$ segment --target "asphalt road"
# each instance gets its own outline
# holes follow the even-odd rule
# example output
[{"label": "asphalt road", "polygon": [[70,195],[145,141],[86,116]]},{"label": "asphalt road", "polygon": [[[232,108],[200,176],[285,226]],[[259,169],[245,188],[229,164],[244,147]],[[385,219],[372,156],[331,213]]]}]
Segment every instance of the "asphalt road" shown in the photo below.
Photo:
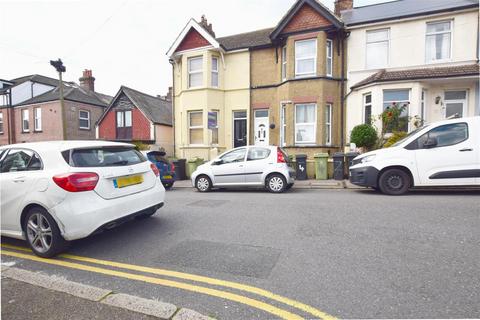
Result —
[{"label": "asphalt road", "polygon": [[[480,318],[480,192],[417,192],[401,197],[386,196],[367,190],[296,190],[280,195],[257,191],[218,191],[202,194],[189,189],[177,189],[167,193],[167,204],[152,218],[125,224],[116,229],[74,243],[68,253],[80,256],[177,271],[251,285],[297,301],[339,318]],[[17,267],[63,276],[70,280],[112,289],[116,291],[165,301],[221,319],[273,319],[272,314],[246,304],[197,292],[150,283],[11,257],[2,256],[2,262],[15,262]],[[261,301],[306,318],[315,318],[310,313],[252,293],[206,284],[199,285],[235,293]],[[2,238],[4,244],[25,245],[20,241]],[[193,281],[175,278],[185,283],[199,284]]]}]

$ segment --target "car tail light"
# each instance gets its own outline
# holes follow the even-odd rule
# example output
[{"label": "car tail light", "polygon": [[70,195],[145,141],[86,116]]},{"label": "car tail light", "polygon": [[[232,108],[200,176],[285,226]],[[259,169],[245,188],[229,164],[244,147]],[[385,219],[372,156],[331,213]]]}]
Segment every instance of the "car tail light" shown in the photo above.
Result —
[{"label": "car tail light", "polygon": [[161,174],[160,173],[156,165],[152,163],[150,165],[152,170],[157,177]]},{"label": "car tail light", "polygon": [[175,166],[173,162],[171,164],[171,171],[175,171]]},{"label": "car tail light", "polygon": [[65,190],[71,192],[78,192],[89,191],[94,190],[99,180],[99,176],[95,173],[90,173],[87,172],[83,173],[70,173],[53,176],[53,181],[60,187]]},{"label": "car tail light", "polygon": [[278,147],[277,150],[277,163],[286,163],[286,159],[285,159],[284,155]]}]

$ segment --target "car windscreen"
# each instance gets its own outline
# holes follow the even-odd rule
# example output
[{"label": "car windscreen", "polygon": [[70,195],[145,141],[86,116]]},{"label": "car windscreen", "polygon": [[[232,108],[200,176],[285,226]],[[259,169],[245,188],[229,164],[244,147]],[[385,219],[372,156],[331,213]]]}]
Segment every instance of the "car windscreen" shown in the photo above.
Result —
[{"label": "car windscreen", "polygon": [[110,167],[134,165],[146,161],[145,157],[138,151],[131,147],[97,147],[95,148],[87,148],[67,150],[62,152],[62,156],[69,165],[75,167]]}]

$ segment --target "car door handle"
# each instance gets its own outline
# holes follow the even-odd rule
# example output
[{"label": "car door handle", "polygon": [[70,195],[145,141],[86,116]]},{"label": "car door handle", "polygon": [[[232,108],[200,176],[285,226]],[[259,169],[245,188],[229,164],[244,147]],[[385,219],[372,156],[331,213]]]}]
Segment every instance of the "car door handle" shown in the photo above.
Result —
[{"label": "car door handle", "polygon": [[463,152],[473,151],[473,148],[465,148],[458,151]]},{"label": "car door handle", "polygon": [[17,177],[19,178],[15,178],[14,177],[13,182],[18,183],[25,182],[26,177]]}]

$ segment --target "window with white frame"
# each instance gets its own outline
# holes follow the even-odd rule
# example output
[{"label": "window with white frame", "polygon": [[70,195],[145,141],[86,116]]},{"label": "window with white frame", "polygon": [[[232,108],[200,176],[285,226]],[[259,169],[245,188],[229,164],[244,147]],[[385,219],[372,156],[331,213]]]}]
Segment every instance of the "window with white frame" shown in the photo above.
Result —
[{"label": "window with white frame", "polygon": [[199,87],[202,86],[203,82],[203,57],[195,57],[193,58],[189,58],[188,61],[188,84],[189,88]]},{"label": "window with white frame", "polygon": [[286,110],[287,106],[284,104],[281,105],[280,116],[280,146],[282,146],[282,147],[286,146]]},{"label": "window with white frame", "polygon": [[209,113],[209,129],[212,130],[212,142],[210,142],[214,145],[218,145],[218,111],[212,111],[210,112]]},{"label": "window with white frame", "polygon": [[42,112],[41,108],[34,108],[34,130],[37,131],[42,131]]},{"label": "window with white frame", "polygon": [[282,57],[281,55],[282,60],[281,73],[282,81],[286,80],[287,78],[287,46],[283,46],[285,47],[282,47]]},{"label": "window with white frame", "polygon": [[295,76],[297,77],[316,76],[317,54],[317,39],[311,39],[307,40],[295,41]]},{"label": "window with white frame", "polygon": [[331,145],[332,141],[332,104],[326,104],[325,115],[325,139],[326,145]]},{"label": "window with white frame", "polygon": [[394,107],[401,109],[401,113],[398,120],[398,123],[391,123],[390,127],[384,128],[387,132],[393,132],[393,126],[398,127],[402,131],[408,132],[408,128],[409,118],[410,90],[408,89],[402,89],[398,90],[383,90],[383,111],[390,109]]},{"label": "window with white frame", "polygon": [[197,111],[193,112],[189,112],[188,114],[189,120],[189,144],[195,145],[202,144],[203,144],[203,113],[200,111]]},{"label": "window with white frame", "polygon": [[128,111],[117,111],[116,115],[117,117],[117,126],[118,128],[127,127],[132,127],[132,111],[130,110],[126,110]]},{"label": "window with white frame", "polygon": [[218,87],[219,85],[219,74],[218,61],[218,57],[212,57],[212,61],[211,80],[211,86],[214,87]]},{"label": "window with white frame", "polygon": [[372,97],[371,93],[368,93],[363,95],[363,106],[364,104],[363,111],[364,111],[363,116],[363,123],[366,124],[371,124],[372,120]]},{"label": "window with white frame", "polygon": [[0,134],[3,134],[4,132],[4,125],[3,116],[3,112],[0,112]]},{"label": "window with white frame", "polygon": [[316,104],[296,104],[295,107],[295,144],[315,144],[316,140]]},{"label": "window with white frame", "polygon": [[82,129],[90,129],[90,112],[85,110],[80,110],[79,113],[79,128]]},{"label": "window with white frame", "polygon": [[27,109],[23,109],[22,112],[22,132],[28,132],[29,130],[29,110]]},{"label": "window with white frame", "polygon": [[433,22],[427,23],[426,38],[426,63],[431,62],[439,60],[446,60],[451,58],[451,50],[452,28],[452,21],[443,21],[439,22]]},{"label": "window with white frame", "polygon": [[326,46],[326,75],[330,77],[334,76],[333,75],[333,41],[329,39],[327,39]]},{"label": "window with white frame", "polygon": [[367,31],[366,36],[366,68],[369,69],[382,68],[388,66],[389,58],[389,53],[390,29],[381,29],[379,30],[375,30]]}]

